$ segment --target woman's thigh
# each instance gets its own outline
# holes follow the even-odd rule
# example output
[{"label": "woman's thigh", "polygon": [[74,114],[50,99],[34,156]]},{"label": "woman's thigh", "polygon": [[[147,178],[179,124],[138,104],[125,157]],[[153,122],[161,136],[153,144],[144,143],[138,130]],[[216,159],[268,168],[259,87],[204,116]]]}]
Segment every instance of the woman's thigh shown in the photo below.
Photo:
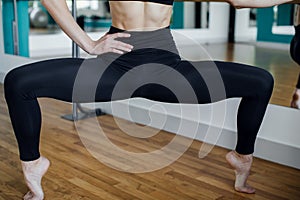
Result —
[{"label": "woman's thigh", "polygon": [[147,84],[140,88],[139,95],[152,100],[175,103],[209,103],[219,101],[227,98],[238,97],[248,97],[255,96],[266,91],[272,91],[273,79],[269,72],[259,68],[242,64],[228,62],[212,61],[203,61],[195,62],[181,61],[176,67],[156,73],[156,77],[157,83]]},{"label": "woman's thigh", "polygon": [[[107,62],[100,58],[85,59],[65,58],[41,61],[29,64],[19,67],[9,72],[5,79],[5,87],[8,96],[19,94],[27,100],[42,97],[48,97],[70,102],[99,102],[123,99],[126,97],[122,93],[115,95],[114,99],[112,99],[113,92],[116,85],[121,77],[131,69],[125,69],[117,63]],[[133,85],[138,77],[138,74],[129,72],[130,77],[126,82],[125,86],[128,87],[128,84]]]},{"label": "woman's thigh", "polygon": [[16,68],[9,72],[5,79],[5,88],[8,93],[12,90],[17,94],[22,94],[23,97],[27,99],[31,98],[44,97],[50,97],[68,101],[70,101],[70,95],[72,90],[72,86],[77,73],[78,69],[83,61],[82,59],[65,59],[55,59],[43,61],[32,63]]},{"label": "woman's thigh", "polygon": [[26,98],[48,97],[66,101],[87,102],[96,102],[124,99],[132,97],[142,97],[158,101],[174,103],[208,103],[217,101],[231,97],[239,97],[255,95],[257,91],[263,89],[264,83],[272,79],[271,75],[264,70],[254,67],[236,63],[205,61],[195,62],[181,61],[175,66],[164,66],[160,64],[148,64],[125,68],[115,63],[108,65],[100,59],[78,59],[71,58],[67,59],[55,59],[29,64],[18,68],[10,72],[6,78],[6,82],[10,82],[8,88],[12,86]]}]

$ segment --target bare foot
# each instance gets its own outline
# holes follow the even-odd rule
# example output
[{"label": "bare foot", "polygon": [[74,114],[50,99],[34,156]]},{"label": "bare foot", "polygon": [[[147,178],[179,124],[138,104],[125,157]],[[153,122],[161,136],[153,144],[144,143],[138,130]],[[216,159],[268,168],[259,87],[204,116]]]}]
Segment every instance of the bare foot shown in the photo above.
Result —
[{"label": "bare foot", "polygon": [[300,89],[296,89],[293,95],[291,105],[292,108],[300,109]]},{"label": "bare foot", "polygon": [[23,200],[31,200],[33,197],[33,195],[31,191],[28,191],[26,195],[24,195]]},{"label": "bare foot", "polygon": [[255,189],[252,187],[246,184],[248,176],[249,176],[250,170],[252,163],[253,159],[253,155],[252,154],[246,155],[241,155],[234,151],[230,151],[232,152],[227,153],[226,158],[227,161],[231,166],[234,170],[236,176],[235,185],[235,190],[239,192],[247,193],[252,194],[250,193],[255,193]]},{"label": "bare foot", "polygon": [[22,161],[21,163],[25,181],[30,191],[22,198],[25,200],[40,200],[44,199],[44,194],[42,189],[41,182],[42,178],[47,171],[50,165],[50,161],[46,158],[44,157],[40,157],[39,159],[32,161],[26,162]]}]

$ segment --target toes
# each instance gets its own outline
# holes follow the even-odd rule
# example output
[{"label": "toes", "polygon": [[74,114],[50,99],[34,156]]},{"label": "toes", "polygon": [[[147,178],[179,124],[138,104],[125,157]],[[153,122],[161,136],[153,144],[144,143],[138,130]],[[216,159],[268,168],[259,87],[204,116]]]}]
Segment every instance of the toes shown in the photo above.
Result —
[{"label": "toes", "polygon": [[23,197],[23,200],[42,200],[45,198],[43,196],[39,196],[35,195],[30,191]]},{"label": "toes", "polygon": [[235,187],[235,190],[239,192],[250,194],[251,194],[255,193],[255,189],[253,187],[246,185],[248,186],[245,186]]},{"label": "toes", "polygon": [[29,200],[43,200],[45,198],[41,197],[34,196],[32,199]]},{"label": "toes", "polygon": [[27,181],[26,183],[32,194],[32,196],[34,196],[39,195],[39,196],[43,194],[43,192],[41,184],[37,182],[29,182]]},{"label": "toes", "polygon": [[24,195],[23,200],[43,200],[43,195],[34,195],[33,192],[29,191]]},{"label": "toes", "polygon": [[33,196],[32,192],[30,191],[29,191],[24,195],[23,200],[30,200]]}]

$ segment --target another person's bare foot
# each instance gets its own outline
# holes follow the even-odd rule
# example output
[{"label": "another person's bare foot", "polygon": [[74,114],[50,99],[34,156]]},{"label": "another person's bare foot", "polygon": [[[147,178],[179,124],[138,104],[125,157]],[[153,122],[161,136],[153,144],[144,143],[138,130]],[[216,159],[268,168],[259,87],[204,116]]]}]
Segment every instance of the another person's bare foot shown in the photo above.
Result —
[{"label": "another person's bare foot", "polygon": [[42,189],[41,182],[42,178],[47,171],[50,165],[50,161],[46,158],[44,157],[40,157],[39,159],[32,161],[27,162],[21,161],[23,173],[24,175],[25,181],[29,189],[29,192],[22,198],[25,200],[40,200],[44,199],[44,194]]},{"label": "another person's bare foot", "polygon": [[250,171],[253,159],[253,155],[252,154],[246,155],[241,155],[234,151],[230,151],[232,152],[227,153],[226,158],[227,161],[231,166],[234,170],[236,177],[235,184],[234,186],[236,191],[246,193],[252,194],[250,193],[255,193],[255,189],[247,184],[247,179],[250,173]]},{"label": "another person's bare foot", "polygon": [[300,109],[300,89],[296,89],[294,92],[292,99],[291,106],[293,108]]}]

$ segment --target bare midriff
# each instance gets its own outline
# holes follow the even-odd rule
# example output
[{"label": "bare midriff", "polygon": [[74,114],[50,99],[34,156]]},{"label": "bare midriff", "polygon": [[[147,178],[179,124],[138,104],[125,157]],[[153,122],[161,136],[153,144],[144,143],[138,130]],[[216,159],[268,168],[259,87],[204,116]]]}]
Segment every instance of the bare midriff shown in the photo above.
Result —
[{"label": "bare midriff", "polygon": [[131,1],[110,1],[110,10],[112,17],[112,26],[121,29],[125,30],[140,31],[148,31],[155,30],[169,26],[171,18],[172,12],[172,5],[167,5],[149,2]]}]

